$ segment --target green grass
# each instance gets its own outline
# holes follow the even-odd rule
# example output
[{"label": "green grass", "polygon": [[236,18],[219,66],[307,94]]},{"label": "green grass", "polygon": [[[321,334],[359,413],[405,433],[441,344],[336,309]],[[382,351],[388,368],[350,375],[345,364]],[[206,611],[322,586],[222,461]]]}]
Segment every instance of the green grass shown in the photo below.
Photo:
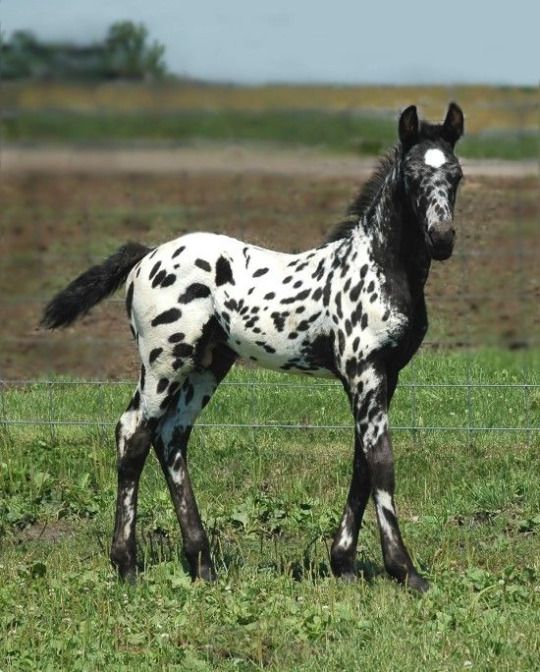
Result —
[{"label": "green grass", "polygon": [[496,133],[490,132],[466,135],[459,145],[459,152],[462,156],[473,159],[500,159],[509,160],[538,159],[540,155],[540,133],[532,131],[517,131],[502,130]]},{"label": "green grass", "polygon": [[[130,384],[83,385],[61,380],[5,390],[0,400],[0,420],[87,421],[90,425],[3,425],[0,436],[0,572],[0,670],[116,669],[253,670],[534,670],[540,653],[540,589],[539,391],[520,384],[539,384],[539,352],[513,353],[496,350],[420,356],[404,374],[392,409],[398,490],[397,499],[404,537],[423,572],[432,580],[432,591],[419,599],[384,577],[374,517],[370,506],[361,536],[358,558],[363,578],[353,585],[340,583],[329,575],[327,548],[346,496],[350,471],[351,435],[347,404],[339,388],[307,379],[236,369],[200,419],[205,425],[263,423],[265,428],[202,427],[194,433],[191,450],[192,475],[221,579],[213,586],[191,584],[183,567],[177,526],[156,461],[151,458],[143,475],[139,516],[139,550],[144,569],[135,588],[118,585],[107,559],[115,492],[113,424],[130,396]],[[514,427],[520,432],[472,431],[468,428]],[[459,387],[469,381],[504,386],[478,389]],[[269,427],[271,423],[301,424],[303,428],[286,430]],[[414,382],[436,386],[442,382],[456,387],[410,387]],[[320,424],[345,425],[345,429],[315,429]],[[433,426],[447,427],[447,431],[424,429]]]},{"label": "green grass", "polygon": [[47,141],[92,142],[140,140],[186,142],[194,140],[227,141],[253,141],[272,142],[296,146],[318,146],[341,151],[356,151],[370,155],[377,154],[385,147],[393,143],[395,136],[395,125],[394,121],[368,115],[334,114],[318,111],[274,111],[254,112],[232,111],[201,111],[192,112],[124,114],[113,113],[83,114],[61,111],[55,112],[21,113],[4,121],[4,135],[7,140],[43,140]]},{"label": "green grass", "polygon": [[[306,146],[370,156],[379,154],[394,143],[396,138],[396,123],[392,116],[372,113],[363,114],[339,111],[305,110],[279,110],[247,111],[235,110],[120,113],[116,112],[95,112],[87,113],[59,110],[34,112],[22,111],[5,117],[2,122],[2,134],[6,141],[29,142],[54,142],[89,143],[141,141],[186,143],[201,140],[224,142],[269,142],[292,147]],[[460,154],[469,158],[532,159],[539,156],[539,134],[534,132],[522,133],[508,129],[497,133],[473,134],[466,137],[460,145]]]}]

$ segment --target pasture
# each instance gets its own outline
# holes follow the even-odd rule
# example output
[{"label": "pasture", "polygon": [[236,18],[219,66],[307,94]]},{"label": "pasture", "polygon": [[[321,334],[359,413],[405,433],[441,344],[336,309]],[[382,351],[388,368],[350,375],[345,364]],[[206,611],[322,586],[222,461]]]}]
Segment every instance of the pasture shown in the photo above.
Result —
[{"label": "pasture", "polygon": [[[339,386],[237,369],[215,395],[194,435],[191,451],[192,474],[220,576],[215,586],[192,584],[182,561],[177,525],[157,462],[152,456],[142,479],[139,521],[139,552],[144,568],[136,588],[119,585],[108,561],[115,488],[113,425],[130,394],[131,384],[86,385],[69,381],[10,388],[3,396],[3,413],[13,420],[42,419],[43,426],[12,425],[2,430],[1,532],[2,536],[2,669],[89,669],[111,664],[120,669],[134,665],[200,670],[339,670],[362,666],[370,670],[390,670],[533,669],[538,658],[540,625],[538,392],[527,396],[519,385],[525,373],[512,354],[486,350],[471,363],[466,354],[424,354],[404,377],[392,410],[398,486],[397,498],[403,532],[417,563],[432,582],[432,590],[419,599],[389,580],[383,571],[373,509],[369,506],[359,545],[360,580],[352,585],[331,578],[327,551],[348,487],[351,453],[351,429],[346,401]],[[414,387],[414,381],[437,385],[442,376],[456,385],[470,375],[508,388]],[[500,432],[493,429],[523,423],[527,415],[537,431]],[[534,359],[532,382],[538,384],[538,358]]]},{"label": "pasture", "polygon": [[[182,556],[178,528],[158,463],[152,455],[142,477],[138,523],[141,575],[135,588],[119,584],[108,560],[116,484],[113,426],[132,393],[138,367],[120,293],[74,327],[53,335],[36,329],[43,302],[79,272],[129,239],[155,244],[194,229],[222,232],[275,249],[295,251],[315,245],[340,217],[362,179],[313,171],[314,155],[309,155],[310,172],[280,173],[197,170],[164,174],[111,171],[104,160],[103,174],[70,171],[2,173],[0,184],[2,206],[0,440],[0,670],[113,669],[252,670],[534,670],[540,656],[540,459],[538,212],[537,177],[467,175],[458,199],[456,252],[450,261],[434,266],[427,291],[431,327],[423,350],[403,374],[390,413],[397,473],[397,505],[405,541],[433,588],[416,598],[384,575],[373,507],[369,504],[359,543],[360,580],[350,585],[330,576],[328,550],[348,490],[352,452],[352,425],[345,397],[337,384],[236,367],[204,411],[189,450],[192,477],[219,574],[216,585],[191,584]],[[196,89],[169,95],[171,110],[183,103],[186,113],[225,100],[231,110],[268,109],[270,100],[296,108],[294,88],[269,94]],[[47,97],[49,108],[80,107],[89,94],[47,86],[45,91],[20,90],[9,99],[31,116]],[[353,105],[360,93],[316,92],[318,104],[340,110]],[[513,128],[503,93],[491,96],[493,128]],[[429,113],[439,115],[449,92],[422,91]],[[116,98],[104,87],[91,100],[117,113]],[[364,91],[381,109],[395,104],[390,91]],[[150,111],[156,102],[144,89],[126,91],[124,101],[145,100]],[[482,127],[481,90],[471,114],[477,133]],[[527,109],[529,92],[514,92],[516,108]]]}]

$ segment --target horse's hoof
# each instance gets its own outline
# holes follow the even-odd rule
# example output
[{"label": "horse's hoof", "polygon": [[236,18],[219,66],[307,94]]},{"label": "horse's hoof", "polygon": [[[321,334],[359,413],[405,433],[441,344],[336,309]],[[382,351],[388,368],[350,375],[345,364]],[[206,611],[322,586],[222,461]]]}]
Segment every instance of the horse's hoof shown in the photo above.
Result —
[{"label": "horse's hoof", "polygon": [[135,585],[136,581],[136,570],[131,568],[127,569],[118,569],[118,576],[120,581],[125,584],[130,585]]},{"label": "horse's hoof", "polygon": [[404,584],[411,590],[417,592],[421,594],[427,592],[429,589],[430,585],[428,581],[418,574],[409,574]]},{"label": "horse's hoof", "polygon": [[335,578],[343,580],[346,582],[356,581],[358,577],[356,563],[348,557],[341,557],[337,555],[331,558],[331,566],[332,572]]},{"label": "horse's hoof", "polygon": [[212,566],[206,566],[204,567],[199,567],[197,571],[193,576],[193,581],[201,581],[209,583],[214,583],[217,579],[217,574]]},{"label": "horse's hoof", "polygon": [[358,574],[354,571],[347,571],[342,573],[336,578],[338,578],[346,583],[350,583],[355,582],[358,580]]},{"label": "horse's hoof", "polygon": [[127,584],[132,585],[136,583],[136,574],[137,576],[136,567],[130,562],[120,561],[116,560],[112,560],[113,567],[116,569],[119,581]]}]

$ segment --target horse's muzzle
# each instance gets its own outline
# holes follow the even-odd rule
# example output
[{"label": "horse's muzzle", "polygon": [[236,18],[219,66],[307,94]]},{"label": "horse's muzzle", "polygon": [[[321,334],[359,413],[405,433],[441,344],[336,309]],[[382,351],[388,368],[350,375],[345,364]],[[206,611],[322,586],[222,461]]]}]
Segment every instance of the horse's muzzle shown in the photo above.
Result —
[{"label": "horse's muzzle", "polygon": [[452,221],[438,223],[429,227],[427,234],[427,240],[428,246],[431,256],[434,260],[440,261],[448,259],[451,255],[453,251],[455,236],[455,230]]}]

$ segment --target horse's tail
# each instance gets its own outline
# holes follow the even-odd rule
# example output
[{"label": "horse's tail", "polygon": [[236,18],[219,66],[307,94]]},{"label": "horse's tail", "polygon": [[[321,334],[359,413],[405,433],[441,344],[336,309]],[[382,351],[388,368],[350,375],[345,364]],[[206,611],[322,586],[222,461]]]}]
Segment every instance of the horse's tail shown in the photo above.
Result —
[{"label": "horse's tail", "polygon": [[45,308],[41,322],[42,326],[51,329],[68,326],[81,316],[85,314],[94,306],[118,289],[136,263],[149,253],[151,249],[137,243],[130,242],[122,246],[112,255],[101,264],[91,267],[75,279],[52,299]]}]

